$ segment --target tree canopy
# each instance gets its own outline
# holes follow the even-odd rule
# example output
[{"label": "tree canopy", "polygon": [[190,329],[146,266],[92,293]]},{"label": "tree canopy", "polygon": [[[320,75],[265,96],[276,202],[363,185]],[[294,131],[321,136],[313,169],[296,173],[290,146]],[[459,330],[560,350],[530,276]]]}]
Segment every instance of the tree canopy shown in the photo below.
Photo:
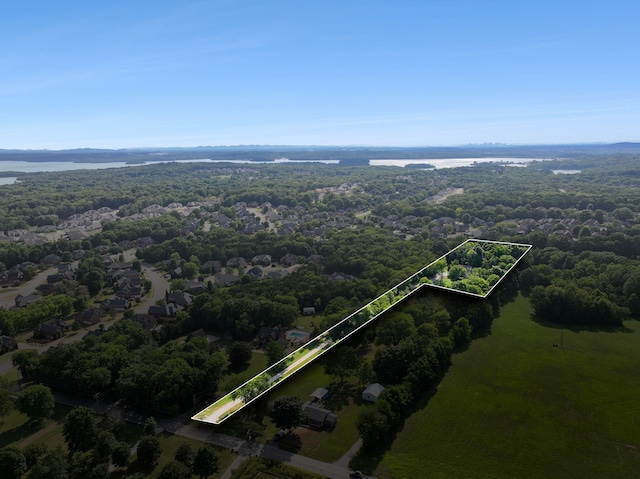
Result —
[{"label": "tree canopy", "polygon": [[55,404],[53,395],[50,389],[43,385],[38,384],[30,387],[23,391],[18,397],[16,401],[16,406],[19,411],[27,415],[32,421],[39,421],[51,417],[53,413]]},{"label": "tree canopy", "polygon": [[299,398],[292,396],[284,396],[276,399],[271,406],[270,417],[276,426],[282,429],[290,430],[302,424],[306,417],[302,407],[303,406],[302,402]]}]

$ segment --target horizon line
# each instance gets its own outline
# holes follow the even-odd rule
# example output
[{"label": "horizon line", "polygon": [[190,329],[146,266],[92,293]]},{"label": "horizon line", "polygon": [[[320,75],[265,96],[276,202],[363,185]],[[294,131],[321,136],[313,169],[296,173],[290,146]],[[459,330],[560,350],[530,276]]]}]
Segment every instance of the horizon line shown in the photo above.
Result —
[{"label": "horizon line", "polygon": [[409,149],[432,148],[506,147],[583,146],[640,145],[640,141],[601,142],[595,141],[594,142],[554,143],[505,143],[497,142],[427,145],[393,145],[379,146],[363,144],[330,144],[326,145],[310,144],[251,144],[217,145],[173,146],[145,146],[104,148],[87,146],[71,148],[0,148],[0,152],[56,152],[86,150],[109,151],[143,150],[164,149],[205,149],[228,148],[244,149],[255,148],[315,148],[376,149],[383,149],[398,148]]}]

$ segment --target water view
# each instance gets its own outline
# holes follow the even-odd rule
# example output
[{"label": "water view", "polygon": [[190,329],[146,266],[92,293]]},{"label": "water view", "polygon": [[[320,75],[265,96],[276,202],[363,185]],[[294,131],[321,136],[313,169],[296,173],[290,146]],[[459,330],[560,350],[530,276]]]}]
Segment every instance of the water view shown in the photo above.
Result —
[{"label": "water view", "polygon": [[[76,170],[91,170],[127,167],[166,163],[219,163],[242,164],[265,164],[310,163],[339,164],[339,160],[292,160],[285,158],[281,158],[271,161],[261,160],[257,161],[249,160],[192,159],[186,160],[169,160],[147,161],[138,163],[118,162],[64,162],[60,161],[42,162],[12,161],[0,161],[0,173],[5,172],[33,173],[38,172],[54,172]],[[391,166],[404,167],[410,165],[424,165],[426,169],[432,167],[440,169],[445,168],[468,167],[478,163],[497,162],[507,163],[516,166],[523,166],[534,161],[545,161],[545,159],[531,158],[449,158],[445,159],[381,159],[369,160],[370,166]],[[18,178],[13,176],[0,178],[0,185],[14,184]]]},{"label": "water view", "polygon": [[451,168],[472,166],[479,163],[497,162],[518,164],[521,165],[536,161],[546,161],[549,159],[535,158],[501,158],[493,157],[491,158],[457,158],[435,159],[384,159],[370,160],[370,165],[375,166],[393,166],[404,167],[410,165],[431,165],[435,168]]}]

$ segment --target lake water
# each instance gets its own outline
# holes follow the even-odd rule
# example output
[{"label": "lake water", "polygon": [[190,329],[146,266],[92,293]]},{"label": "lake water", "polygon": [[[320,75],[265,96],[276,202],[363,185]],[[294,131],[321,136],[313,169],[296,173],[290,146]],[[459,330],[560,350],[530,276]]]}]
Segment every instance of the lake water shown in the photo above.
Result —
[{"label": "lake water", "polygon": [[438,169],[445,168],[467,167],[478,163],[499,162],[523,165],[535,161],[546,161],[546,159],[536,158],[449,158],[445,159],[388,159],[370,160],[370,165],[375,166],[393,166],[404,167],[408,165],[423,164],[429,164]]},{"label": "lake water", "polygon": [[[77,170],[92,170],[141,166],[154,164],[171,163],[226,163],[237,164],[270,163],[278,164],[289,163],[304,163],[301,161],[294,161],[284,158],[271,161],[229,160],[193,159],[185,160],[149,161],[137,163],[117,162],[93,162],[89,163],[75,162],[60,162],[56,161],[46,162],[6,161],[0,161],[0,172],[20,172],[24,173],[47,172],[55,172]],[[340,160],[308,160],[303,162],[332,164],[338,164]],[[17,178],[11,177],[0,178],[0,185],[16,183]]]},{"label": "lake water", "polygon": [[[90,170],[127,167],[161,163],[166,163],[169,161],[151,161],[142,163],[108,162],[101,163],[61,162],[54,161],[50,162],[3,161],[0,161],[0,172],[12,171],[25,173],[42,172],[52,172],[76,170]],[[191,160],[176,160],[175,163],[210,162],[210,159],[193,159]]]},{"label": "lake water", "polygon": [[[0,161],[0,172],[20,172],[24,173],[43,172],[54,172],[76,170],[93,170],[148,165],[166,163],[220,163],[243,164],[268,163],[278,164],[297,163],[312,163],[339,164],[339,160],[310,160],[298,161],[281,158],[273,161],[227,160],[194,159],[190,160],[161,161],[149,161],[141,163],[112,162],[98,163],[48,162],[4,161]],[[544,161],[544,159],[516,158],[451,158],[449,159],[382,159],[370,160],[370,166],[393,166],[402,167],[413,164],[429,164],[439,169],[471,166],[478,163],[495,162],[507,162],[513,165],[522,165],[534,161]],[[12,184],[17,181],[17,177],[0,177],[0,185]]]}]

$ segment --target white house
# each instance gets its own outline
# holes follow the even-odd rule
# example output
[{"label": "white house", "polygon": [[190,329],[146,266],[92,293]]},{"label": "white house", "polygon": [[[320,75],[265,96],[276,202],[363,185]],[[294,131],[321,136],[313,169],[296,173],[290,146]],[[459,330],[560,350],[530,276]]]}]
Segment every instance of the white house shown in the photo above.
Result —
[{"label": "white house", "polygon": [[380,394],[385,388],[381,384],[377,383],[372,383],[367,386],[364,390],[362,394],[362,399],[366,401],[372,402],[376,402]]}]

